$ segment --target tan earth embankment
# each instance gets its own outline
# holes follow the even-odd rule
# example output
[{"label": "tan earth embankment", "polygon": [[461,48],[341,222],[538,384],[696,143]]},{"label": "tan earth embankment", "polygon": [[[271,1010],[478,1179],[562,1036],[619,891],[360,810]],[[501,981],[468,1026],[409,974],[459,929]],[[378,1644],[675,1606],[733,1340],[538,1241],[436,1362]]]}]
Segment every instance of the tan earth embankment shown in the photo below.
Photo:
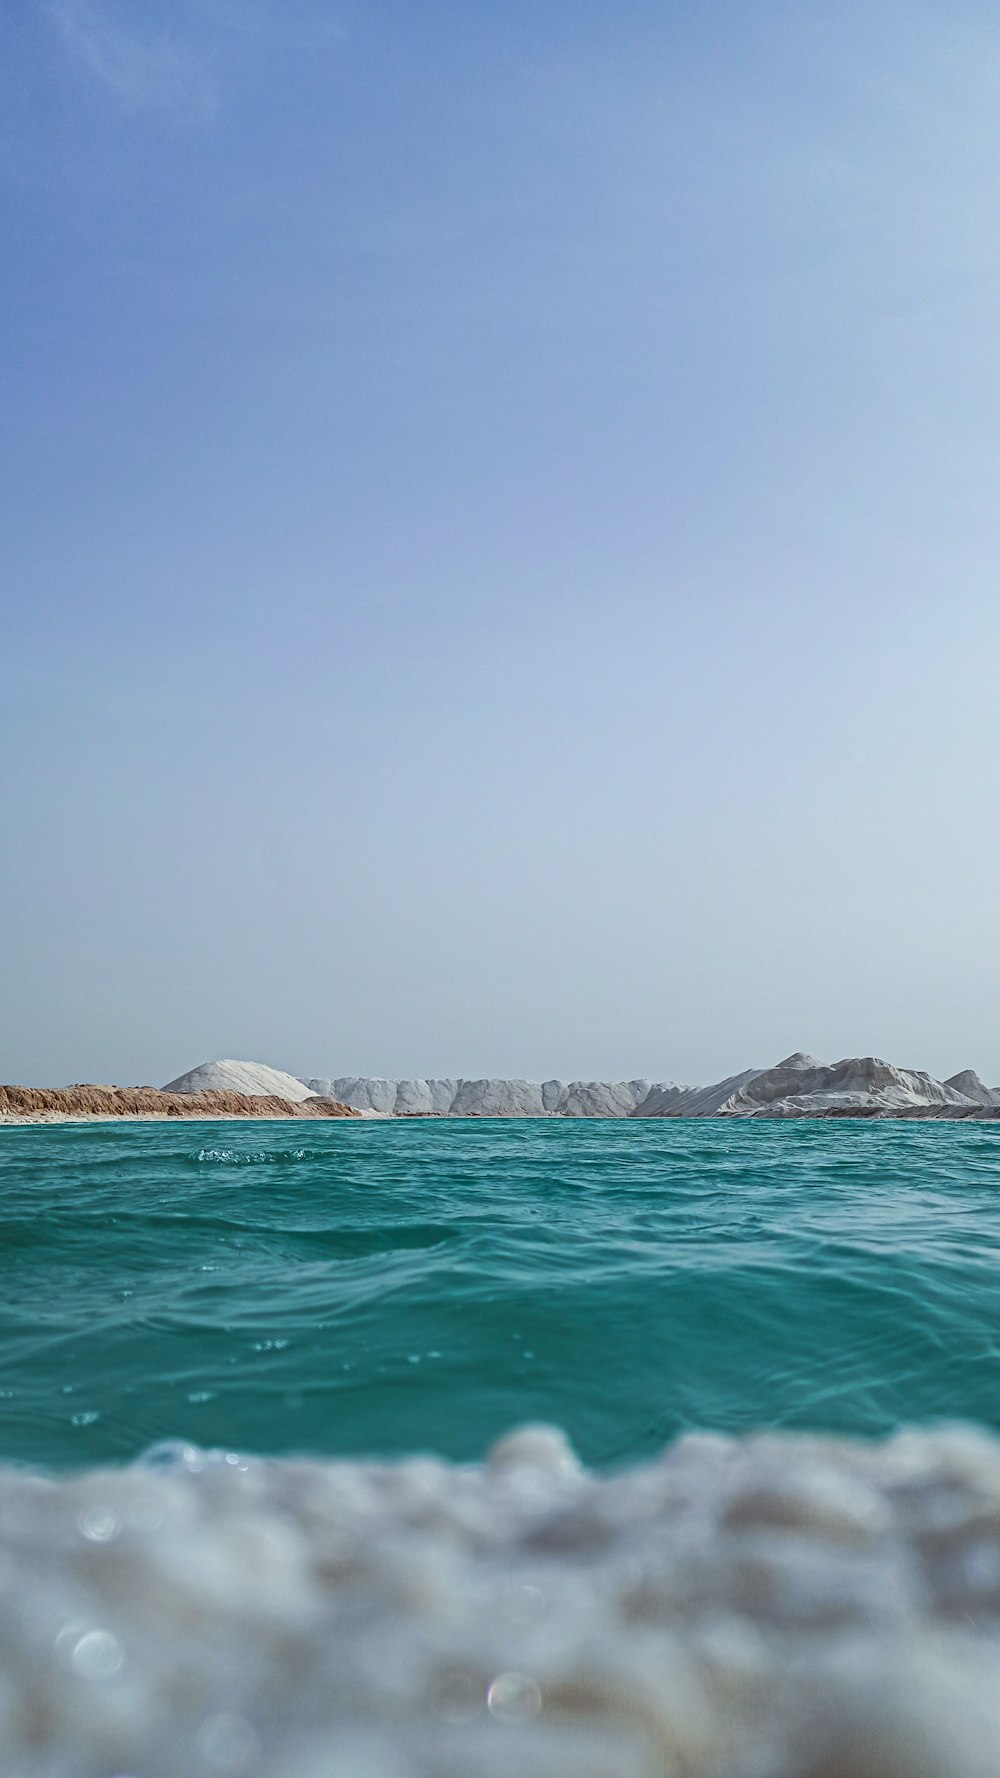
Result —
[{"label": "tan earth embankment", "polygon": [[123,1088],[111,1086],[81,1085],[55,1089],[0,1085],[0,1122],[58,1121],[62,1119],[153,1118],[179,1118],[194,1119],[227,1118],[251,1119],[360,1117],[361,1113],[331,1098],[313,1097],[297,1103],[271,1096],[253,1096],[219,1090],[194,1094],[168,1093],[152,1088]]}]

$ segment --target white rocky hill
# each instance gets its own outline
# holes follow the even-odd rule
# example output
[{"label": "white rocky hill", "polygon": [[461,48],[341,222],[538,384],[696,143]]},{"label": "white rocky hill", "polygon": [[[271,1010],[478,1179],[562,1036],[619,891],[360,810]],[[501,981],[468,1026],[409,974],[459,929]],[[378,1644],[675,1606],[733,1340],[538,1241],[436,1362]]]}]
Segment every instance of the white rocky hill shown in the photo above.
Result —
[{"label": "white rocky hill", "polygon": [[974,1070],[966,1069],[947,1079],[943,1084],[960,1093],[974,1103],[983,1107],[1000,1106],[1000,1089],[987,1087]]},{"label": "white rocky hill", "polygon": [[925,1072],[896,1067],[874,1057],[848,1058],[833,1064],[823,1064],[799,1051],[772,1068],[763,1071],[718,1105],[721,1115],[761,1116],[806,1116],[838,1111],[901,1111],[931,1107],[966,1107],[983,1101],[975,1100],[952,1084],[942,1083]]},{"label": "white rocky hill", "polygon": [[252,1096],[274,1096],[297,1104],[312,1096],[311,1090],[295,1077],[261,1063],[225,1059],[202,1064],[167,1084],[163,1090],[176,1093],[198,1093],[206,1091],[226,1091]]},{"label": "white rocky hill", "polygon": [[670,1084],[653,1087],[646,1099],[631,1115],[659,1117],[702,1117],[716,1115],[722,1106],[745,1086],[757,1078],[760,1070],[751,1069],[708,1086],[683,1087]]}]

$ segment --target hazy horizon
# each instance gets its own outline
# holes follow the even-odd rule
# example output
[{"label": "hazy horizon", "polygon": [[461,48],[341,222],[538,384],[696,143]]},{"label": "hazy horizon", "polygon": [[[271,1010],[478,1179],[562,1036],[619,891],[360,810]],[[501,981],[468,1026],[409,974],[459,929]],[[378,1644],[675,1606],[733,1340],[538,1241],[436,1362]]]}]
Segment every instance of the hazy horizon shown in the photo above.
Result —
[{"label": "hazy horizon", "polygon": [[31,0],[0,20],[4,480],[0,920],[6,933],[0,1080],[162,1082],[217,1056],[264,1060],[296,1074],[710,1080],[805,1049],[827,1060],[867,1053],[945,1077],[967,1066],[1000,1083],[994,791],[1000,770],[996,708],[1000,243],[995,224],[1000,22],[984,5],[710,0],[404,6],[401,0],[177,0],[168,17],[148,0]]}]

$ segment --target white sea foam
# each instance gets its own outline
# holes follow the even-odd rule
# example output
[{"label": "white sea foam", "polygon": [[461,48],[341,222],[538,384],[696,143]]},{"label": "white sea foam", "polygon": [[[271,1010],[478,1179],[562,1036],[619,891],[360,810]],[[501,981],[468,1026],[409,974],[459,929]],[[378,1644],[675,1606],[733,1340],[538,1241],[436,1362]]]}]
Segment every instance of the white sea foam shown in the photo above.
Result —
[{"label": "white sea foam", "polygon": [[157,1448],[141,1465],[53,1480],[15,1469],[0,1473],[0,1771],[12,1778],[475,1778],[981,1778],[1000,1774],[1000,1442],[971,1428],[904,1433],[877,1447],[820,1438],[687,1436],[651,1465],[600,1478],[581,1469],[559,1433],[542,1428],[512,1434],[479,1466],[452,1466],[428,1458],[385,1464],[256,1461],[181,1445]]}]

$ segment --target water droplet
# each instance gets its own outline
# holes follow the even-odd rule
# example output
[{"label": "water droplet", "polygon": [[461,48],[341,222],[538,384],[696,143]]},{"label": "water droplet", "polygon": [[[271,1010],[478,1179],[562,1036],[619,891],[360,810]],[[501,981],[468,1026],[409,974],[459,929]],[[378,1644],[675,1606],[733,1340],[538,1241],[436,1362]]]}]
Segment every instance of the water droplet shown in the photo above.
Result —
[{"label": "water droplet", "polygon": [[58,1658],[68,1661],[76,1644],[86,1629],[85,1625],[77,1621],[70,1620],[61,1627],[54,1640],[54,1650]]},{"label": "water droplet", "polygon": [[537,1715],[541,1708],[541,1692],[536,1682],[528,1676],[514,1672],[507,1672],[498,1676],[489,1687],[487,1701],[490,1712],[499,1720],[510,1721],[524,1721]]},{"label": "water droplet", "polygon": [[73,1648],[70,1659],[73,1669],[84,1678],[101,1681],[115,1677],[120,1671],[124,1663],[124,1652],[116,1637],[104,1630],[92,1630],[80,1637]]},{"label": "water droplet", "polygon": [[81,1511],[78,1520],[79,1527],[84,1537],[93,1542],[100,1543],[110,1542],[118,1535],[121,1528],[120,1520],[116,1512],[108,1506],[98,1503]]}]

